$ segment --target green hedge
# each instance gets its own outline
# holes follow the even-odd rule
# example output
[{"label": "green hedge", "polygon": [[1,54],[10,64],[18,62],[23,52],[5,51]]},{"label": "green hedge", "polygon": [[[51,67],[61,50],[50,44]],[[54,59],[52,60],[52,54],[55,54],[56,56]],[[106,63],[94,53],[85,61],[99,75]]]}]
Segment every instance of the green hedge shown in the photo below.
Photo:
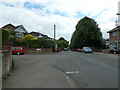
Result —
[{"label": "green hedge", "polygon": [[2,41],[4,42],[9,41],[9,39],[10,31],[7,29],[0,28],[0,31],[2,31]]}]

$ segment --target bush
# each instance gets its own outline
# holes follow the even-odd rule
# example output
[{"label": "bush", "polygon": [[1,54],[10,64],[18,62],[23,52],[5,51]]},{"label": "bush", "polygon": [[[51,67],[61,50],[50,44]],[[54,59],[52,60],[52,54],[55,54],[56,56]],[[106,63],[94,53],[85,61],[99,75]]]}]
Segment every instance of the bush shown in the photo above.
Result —
[{"label": "bush", "polygon": [[2,32],[2,42],[10,41],[9,40],[10,31],[7,29],[0,28],[0,29]]}]

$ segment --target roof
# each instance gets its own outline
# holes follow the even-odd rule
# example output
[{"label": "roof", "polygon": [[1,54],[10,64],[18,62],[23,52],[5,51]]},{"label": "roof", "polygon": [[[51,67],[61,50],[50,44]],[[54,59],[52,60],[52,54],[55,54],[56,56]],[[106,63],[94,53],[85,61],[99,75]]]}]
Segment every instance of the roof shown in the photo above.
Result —
[{"label": "roof", "polygon": [[33,32],[28,33],[30,34],[37,37],[40,35],[47,39],[53,39],[49,37],[48,36],[41,33],[32,31]]},{"label": "roof", "polygon": [[15,26],[11,24],[8,24],[2,27],[2,28],[11,30],[12,31],[13,31],[17,28]]},{"label": "roof", "polygon": [[120,26],[117,27],[107,32],[108,33],[114,32],[120,30]]},{"label": "roof", "polygon": [[21,25],[15,26],[10,23],[2,27],[3,28],[13,31],[15,31],[17,28],[22,27],[28,34],[28,31],[23,27],[25,26]]}]

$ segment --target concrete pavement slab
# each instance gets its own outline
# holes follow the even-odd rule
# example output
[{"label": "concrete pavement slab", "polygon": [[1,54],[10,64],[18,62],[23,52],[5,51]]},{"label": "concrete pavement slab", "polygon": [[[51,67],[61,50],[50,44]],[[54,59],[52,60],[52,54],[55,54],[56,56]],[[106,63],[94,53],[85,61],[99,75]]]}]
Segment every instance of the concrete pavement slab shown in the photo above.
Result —
[{"label": "concrete pavement slab", "polygon": [[[18,69],[13,72],[9,78],[3,81],[3,88],[75,88],[75,86],[71,79],[66,76],[68,75],[66,75],[60,71],[53,67],[52,66],[52,65],[45,63],[47,62],[42,61],[40,62],[34,63],[23,68]],[[53,63],[55,61],[49,60]],[[30,59],[29,61],[31,62]],[[26,61],[27,63],[27,60]]]}]

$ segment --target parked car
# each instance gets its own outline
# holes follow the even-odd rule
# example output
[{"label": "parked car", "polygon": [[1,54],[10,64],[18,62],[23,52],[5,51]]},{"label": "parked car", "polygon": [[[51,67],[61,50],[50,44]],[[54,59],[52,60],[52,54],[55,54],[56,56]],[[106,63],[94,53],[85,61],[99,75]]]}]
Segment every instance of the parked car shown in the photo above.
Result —
[{"label": "parked car", "polygon": [[62,50],[67,51],[69,50],[69,48],[65,48]]},{"label": "parked car", "polygon": [[82,49],[81,48],[77,48],[78,53],[79,52],[82,52]]},{"label": "parked car", "polygon": [[92,49],[89,47],[83,47],[82,50],[82,52],[87,53],[92,53]]},{"label": "parked car", "polygon": [[12,47],[12,54],[17,54],[18,55],[26,53],[25,52],[22,47]]},{"label": "parked car", "polygon": [[110,53],[115,54],[120,54],[120,49],[115,48],[111,48],[110,51]]}]

